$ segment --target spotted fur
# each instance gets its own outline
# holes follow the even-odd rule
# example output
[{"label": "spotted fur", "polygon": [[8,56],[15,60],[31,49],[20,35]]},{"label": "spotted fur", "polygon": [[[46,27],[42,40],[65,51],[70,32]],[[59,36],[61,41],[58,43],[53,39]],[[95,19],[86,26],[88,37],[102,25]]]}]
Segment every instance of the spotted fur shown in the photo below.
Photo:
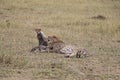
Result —
[{"label": "spotted fur", "polygon": [[53,52],[60,53],[60,49],[62,49],[65,45],[65,43],[57,38],[56,36],[48,36],[48,45],[49,49],[53,51]]},{"label": "spotted fur", "polygon": [[67,59],[67,57],[71,57],[76,56],[76,58],[85,57],[86,57],[88,53],[86,49],[80,49],[77,47],[73,45],[67,45],[60,50],[62,54],[63,53],[66,55],[64,55]]}]

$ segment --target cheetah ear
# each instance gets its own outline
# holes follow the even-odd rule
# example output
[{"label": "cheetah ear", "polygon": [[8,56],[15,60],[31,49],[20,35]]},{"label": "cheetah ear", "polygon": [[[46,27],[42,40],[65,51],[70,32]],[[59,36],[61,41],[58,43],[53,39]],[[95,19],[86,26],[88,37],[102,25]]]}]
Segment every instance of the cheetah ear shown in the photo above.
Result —
[{"label": "cheetah ear", "polygon": [[40,32],[42,30],[40,28],[36,29],[38,28],[35,29],[36,32]]}]

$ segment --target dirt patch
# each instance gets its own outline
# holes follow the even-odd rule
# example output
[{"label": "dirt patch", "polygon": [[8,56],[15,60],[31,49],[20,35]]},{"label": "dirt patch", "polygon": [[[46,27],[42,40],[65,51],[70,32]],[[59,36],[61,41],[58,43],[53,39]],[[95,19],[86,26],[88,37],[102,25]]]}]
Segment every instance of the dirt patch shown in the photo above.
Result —
[{"label": "dirt patch", "polygon": [[3,14],[1,11],[0,14]]},{"label": "dirt patch", "polygon": [[96,15],[98,16],[93,16],[92,19],[94,19],[105,20],[107,18],[105,16],[101,15]]},{"label": "dirt patch", "polygon": [[117,43],[120,43],[120,40],[117,40]]}]

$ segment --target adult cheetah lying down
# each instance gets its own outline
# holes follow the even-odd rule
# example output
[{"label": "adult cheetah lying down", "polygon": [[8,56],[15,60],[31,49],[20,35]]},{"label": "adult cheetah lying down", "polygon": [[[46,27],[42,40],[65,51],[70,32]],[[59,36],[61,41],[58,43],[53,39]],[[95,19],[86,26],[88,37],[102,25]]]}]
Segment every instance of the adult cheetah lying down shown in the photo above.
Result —
[{"label": "adult cheetah lying down", "polygon": [[54,36],[50,36],[49,38],[48,36],[48,46],[51,47],[52,51],[57,53],[61,53],[64,54],[65,57],[69,57],[76,56],[78,58],[82,57],[86,57],[88,54],[87,50],[78,48],[77,46],[71,45],[67,45],[62,41],[58,39],[58,38]]}]

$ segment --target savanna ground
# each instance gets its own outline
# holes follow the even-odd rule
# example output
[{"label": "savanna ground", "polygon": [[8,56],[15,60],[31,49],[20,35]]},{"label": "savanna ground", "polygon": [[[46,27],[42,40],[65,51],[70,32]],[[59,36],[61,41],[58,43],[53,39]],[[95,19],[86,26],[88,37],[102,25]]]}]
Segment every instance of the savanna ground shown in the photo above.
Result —
[{"label": "savanna ground", "polygon": [[[0,0],[0,80],[120,80],[120,0]],[[55,35],[57,36],[68,44],[74,44],[80,47],[87,49],[91,56],[84,58],[64,58],[63,54],[49,53],[40,53],[38,52],[34,53],[30,53],[31,48],[38,45],[38,42],[34,30],[36,27],[40,27],[44,31],[46,35]],[[101,15],[105,17],[105,19],[95,18],[91,18],[98,15]]]}]

